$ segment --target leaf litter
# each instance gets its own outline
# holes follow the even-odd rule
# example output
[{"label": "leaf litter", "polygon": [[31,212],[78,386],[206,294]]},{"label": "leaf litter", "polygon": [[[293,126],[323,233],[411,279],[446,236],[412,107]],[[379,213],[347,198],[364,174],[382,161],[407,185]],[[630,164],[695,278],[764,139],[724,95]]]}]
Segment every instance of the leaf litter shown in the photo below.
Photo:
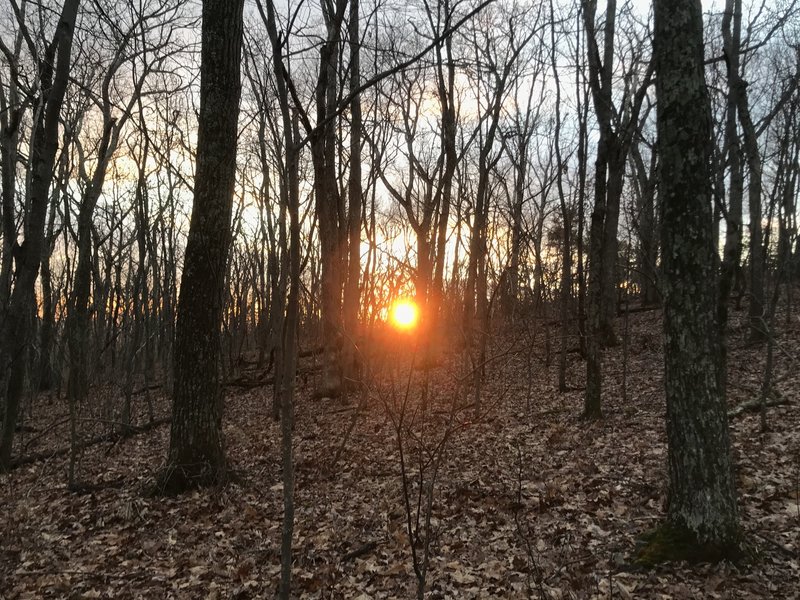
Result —
[{"label": "leaf litter", "polygon": [[[741,524],[755,558],[750,563],[709,565],[667,564],[652,570],[638,569],[631,560],[639,538],[664,516],[666,497],[666,451],[660,321],[654,312],[633,313],[624,398],[622,348],[606,350],[603,419],[593,424],[580,421],[584,367],[577,353],[569,354],[569,392],[557,393],[557,361],[526,363],[531,340],[499,335],[492,348],[497,358],[488,369],[478,411],[463,377],[463,360],[455,355],[434,368],[412,369],[408,357],[389,356],[362,406],[313,397],[313,378],[299,388],[295,437],[296,483],[293,583],[295,596],[307,598],[414,598],[417,584],[409,539],[410,521],[418,554],[428,542],[427,598],[799,598],[800,594],[800,418],[797,359],[800,354],[800,327],[786,327],[777,338],[775,388],[788,403],[769,408],[770,432],[759,434],[758,415],[749,411],[731,420]],[[0,477],[0,598],[271,598],[277,590],[282,502],[279,429],[271,417],[271,389],[262,387],[228,393],[224,426],[228,457],[243,479],[225,488],[200,490],[172,498],[152,497],[144,493],[167,452],[169,427],[159,427],[125,439],[96,444],[83,450],[80,463],[82,480],[92,484],[75,493],[66,489],[66,456],[33,462]],[[729,341],[729,406],[755,399],[763,371],[763,349],[745,345],[743,327],[735,327]],[[31,422],[45,430],[56,411],[41,396],[33,402]],[[39,453],[64,445],[64,428],[54,428],[35,443]],[[403,424],[396,425],[410,369],[411,379]],[[401,450],[405,461],[410,518],[404,502]],[[160,416],[167,414],[168,398],[156,398]],[[424,500],[433,479],[430,515]],[[96,388],[95,394],[114,394],[111,388]]]}]

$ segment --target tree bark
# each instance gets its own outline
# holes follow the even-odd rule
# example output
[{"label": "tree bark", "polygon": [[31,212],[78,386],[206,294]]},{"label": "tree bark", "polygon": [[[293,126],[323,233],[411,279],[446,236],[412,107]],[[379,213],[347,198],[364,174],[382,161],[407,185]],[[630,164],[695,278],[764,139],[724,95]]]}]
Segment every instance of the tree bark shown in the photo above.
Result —
[{"label": "tree bark", "polygon": [[360,382],[360,373],[357,341],[358,335],[358,318],[360,302],[361,248],[361,209],[362,205],[361,132],[362,122],[360,94],[357,93],[360,82],[359,0],[350,0],[350,7],[348,31],[350,54],[350,90],[353,96],[350,106],[351,119],[350,132],[350,171],[349,176],[347,229],[348,265],[347,279],[344,291],[344,303],[345,349],[344,380],[346,388],[352,388]]},{"label": "tree bark", "polygon": [[336,178],[336,125],[335,120],[338,85],[338,66],[341,29],[346,4],[346,0],[337,0],[335,4],[323,4],[323,15],[326,27],[326,38],[320,49],[319,74],[315,89],[316,99],[316,126],[309,131],[309,136],[314,172],[314,190],[319,230],[321,270],[321,288],[322,340],[325,347],[322,394],[337,397],[341,391],[343,371],[341,357],[343,327],[342,300],[344,277],[343,268],[347,263],[342,243],[346,230],[342,220],[344,209]]},{"label": "tree bark", "polygon": [[204,0],[202,11],[202,33],[200,107],[193,206],[178,304],[174,360],[173,411],[167,464],[159,483],[165,493],[178,493],[192,487],[223,482],[227,476],[222,430],[223,390],[220,379],[220,337],[228,247],[230,247],[232,206],[236,167],[237,124],[241,91],[240,69],[243,31],[243,0]]},{"label": "tree bark", "polygon": [[738,537],[738,518],[726,411],[724,382],[720,376],[720,338],[717,324],[715,256],[712,239],[711,130],[709,100],[704,78],[702,13],[699,0],[655,0],[655,56],[657,72],[658,116],[658,148],[660,159],[660,188],[663,210],[662,235],[664,283],[665,382],[667,414],[669,488],[667,521],[669,526],[686,534],[711,552],[707,559],[734,555]]},{"label": "tree bark", "polygon": [[748,201],[750,233],[750,299],[749,303],[750,335],[751,340],[761,342],[768,338],[763,326],[765,306],[764,275],[764,250],[762,246],[762,173],[763,169],[756,131],[751,118],[745,83],[741,82],[738,97],[738,112],[743,132],[745,153],[747,157],[748,175]]},{"label": "tree bark", "polygon": [[11,290],[11,279],[13,263],[13,249],[16,241],[15,202],[20,126],[24,112],[18,88],[19,68],[17,63],[20,53],[23,33],[19,32],[13,52],[5,48],[10,73],[7,96],[4,86],[0,86],[0,183],[2,191],[2,263],[0,263],[0,315],[6,310]]},{"label": "tree bark", "polygon": [[649,163],[645,163],[638,144],[634,144],[631,148],[631,160],[635,174],[633,182],[638,214],[638,235],[639,241],[636,254],[636,258],[642,305],[651,306],[657,304],[659,300],[657,261],[658,248],[657,237],[656,205],[655,200],[656,189],[657,151],[652,147]]},{"label": "tree bark", "polygon": [[47,48],[45,56],[39,61],[39,80],[41,94],[30,152],[30,183],[28,203],[29,209],[24,230],[24,243],[15,247],[16,277],[0,332],[0,397],[5,399],[3,427],[0,436],[0,470],[8,469],[10,461],[25,373],[28,364],[33,333],[33,319],[35,307],[35,284],[41,263],[45,224],[55,157],[58,147],[59,118],[68,80],[73,35],[79,0],[65,0],[54,38]]},{"label": "tree bark", "polygon": [[560,305],[560,347],[558,377],[558,387],[560,392],[567,392],[567,342],[569,306],[572,285],[571,208],[567,205],[563,182],[563,173],[566,169],[566,164],[563,160],[560,147],[561,141],[561,89],[557,62],[555,29],[556,25],[553,0],[550,0],[551,60],[556,93],[555,112],[555,137],[554,146],[556,157],[557,178],[556,182],[563,223]]},{"label": "tree bark", "polygon": [[[722,29],[724,49],[727,60],[728,93],[725,129],[725,140],[730,168],[728,201],[726,213],[726,231],[721,270],[718,305],[719,324],[723,335],[725,335],[728,319],[728,302],[735,278],[740,266],[742,243],[742,213],[743,183],[741,163],[741,150],[737,126],[738,96],[740,91],[739,80],[739,50],[741,34],[741,0],[727,0],[722,22]],[[727,368],[724,361],[722,367]],[[719,167],[724,172],[724,166]],[[724,158],[720,162],[724,165]]]}]

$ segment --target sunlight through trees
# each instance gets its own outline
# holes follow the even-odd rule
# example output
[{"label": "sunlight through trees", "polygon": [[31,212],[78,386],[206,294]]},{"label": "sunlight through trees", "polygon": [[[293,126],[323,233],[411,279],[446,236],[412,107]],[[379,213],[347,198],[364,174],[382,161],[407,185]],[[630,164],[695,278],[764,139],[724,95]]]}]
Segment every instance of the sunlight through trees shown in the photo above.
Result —
[{"label": "sunlight through trees", "polygon": [[[763,537],[787,557],[796,550],[800,511],[790,491],[797,397],[800,153],[800,2],[793,0],[485,0],[234,0],[9,0],[0,3],[0,495],[3,506],[0,576],[19,597],[115,595],[114,582],[135,579],[153,598],[188,589],[187,596],[512,597],[703,595],[710,589],[696,572],[686,590],[663,589],[646,574],[622,572],[629,562],[733,558]],[[148,537],[183,526],[164,525],[162,512],[203,529],[201,542],[187,528],[168,534],[169,557]],[[84,562],[87,547],[114,557],[139,546],[147,553],[112,565]],[[744,586],[775,598],[781,590],[725,574],[720,596]],[[796,579],[796,566],[770,561],[777,580]],[[47,563],[69,522],[69,554]],[[129,535],[124,542],[93,537],[98,526]],[[217,523],[228,511],[245,542]],[[139,561],[148,582],[120,570]]]}]

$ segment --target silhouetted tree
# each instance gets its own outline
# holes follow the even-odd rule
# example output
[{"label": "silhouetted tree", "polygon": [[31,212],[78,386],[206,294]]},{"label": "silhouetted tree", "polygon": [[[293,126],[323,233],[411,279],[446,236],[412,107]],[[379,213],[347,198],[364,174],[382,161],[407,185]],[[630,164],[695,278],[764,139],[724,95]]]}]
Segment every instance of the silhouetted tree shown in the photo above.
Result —
[{"label": "silhouetted tree", "polygon": [[[12,243],[15,269],[15,279],[7,304],[1,307],[2,324],[0,328],[0,399],[4,399],[3,425],[0,440],[0,471],[9,466],[21,395],[31,347],[34,338],[35,284],[39,271],[44,242],[45,224],[56,153],[58,149],[59,118],[69,76],[73,33],[79,4],[78,0],[66,0],[52,38],[41,53],[25,23],[24,15],[15,3],[15,13],[36,66],[37,80],[30,101],[37,107],[29,153],[29,180],[25,202],[27,210],[24,221],[24,240],[20,245],[15,239]],[[13,174],[4,172],[15,165],[3,160],[3,185],[10,184]],[[3,45],[3,52],[13,64],[13,56]],[[19,76],[18,68],[13,76]]]},{"label": "silhouetted tree", "polygon": [[168,460],[159,482],[164,492],[175,493],[192,487],[224,481],[227,475],[221,423],[223,404],[223,390],[220,379],[220,339],[227,258],[231,237],[231,220],[236,164],[237,127],[241,86],[240,70],[243,30],[243,0],[204,0],[202,11],[202,31],[200,108],[197,147],[197,163],[194,186],[194,200],[178,304],[174,360],[173,410]]}]

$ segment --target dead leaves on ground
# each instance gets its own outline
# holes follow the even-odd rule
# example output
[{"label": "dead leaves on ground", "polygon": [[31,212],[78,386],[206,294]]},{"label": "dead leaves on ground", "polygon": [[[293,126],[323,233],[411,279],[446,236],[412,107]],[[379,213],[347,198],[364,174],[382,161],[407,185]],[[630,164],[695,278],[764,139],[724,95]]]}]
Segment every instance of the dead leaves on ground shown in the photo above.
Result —
[{"label": "dead leaves on ground", "polygon": [[[581,391],[557,394],[554,369],[535,362],[533,386],[528,386],[525,354],[510,351],[490,369],[480,419],[465,409],[449,420],[450,401],[471,402],[455,384],[452,364],[414,374],[432,374],[429,412],[417,412],[403,440],[417,549],[422,550],[426,528],[416,526],[418,505],[423,526],[426,512],[416,493],[430,483],[435,448],[443,449],[435,482],[429,532],[430,562],[426,586],[428,598],[800,598],[800,413],[796,366],[787,356],[799,356],[800,328],[783,331],[776,369],[781,393],[791,404],[770,409],[771,433],[759,435],[757,415],[743,415],[732,422],[743,527],[758,557],[751,565],[668,565],[653,571],[639,571],[628,563],[638,538],[663,515],[666,482],[661,359],[656,345],[646,346],[661,326],[652,312],[632,315],[626,399],[622,399],[622,349],[610,350],[606,359],[605,420],[588,425],[579,421]],[[167,499],[147,497],[142,490],[163,459],[169,431],[166,426],[116,443],[97,445],[83,452],[82,477],[93,485],[80,494],[66,491],[64,457],[31,464],[2,477],[0,506],[0,598],[270,598],[277,588],[282,493],[277,423],[272,422],[269,390],[257,389],[228,397],[225,428],[230,458],[245,478],[240,485]],[[294,583],[298,597],[341,598],[405,598],[415,596],[417,580],[412,561],[392,403],[375,392],[364,411],[343,411],[332,401],[311,400],[311,383],[301,392],[295,438],[297,478]],[[730,363],[732,404],[750,400],[746,389],[759,389],[763,351],[731,342]],[[570,354],[570,387],[579,388],[584,371],[577,355]],[[358,420],[336,466],[331,462],[354,415]],[[44,420],[52,408],[36,405],[33,415]],[[449,422],[453,429],[445,445],[437,447]],[[53,437],[39,442],[56,448],[63,440]]]}]

